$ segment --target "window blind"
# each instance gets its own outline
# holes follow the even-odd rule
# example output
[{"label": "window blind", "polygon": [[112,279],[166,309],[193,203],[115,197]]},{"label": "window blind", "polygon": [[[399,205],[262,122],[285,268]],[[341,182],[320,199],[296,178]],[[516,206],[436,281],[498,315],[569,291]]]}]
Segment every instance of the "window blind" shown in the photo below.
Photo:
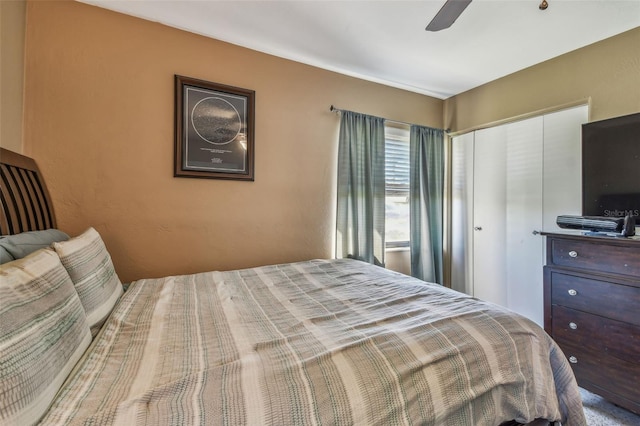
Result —
[{"label": "window blind", "polygon": [[408,141],[391,138],[387,138],[385,142],[385,176],[386,190],[389,195],[408,195],[409,187],[409,146]]}]

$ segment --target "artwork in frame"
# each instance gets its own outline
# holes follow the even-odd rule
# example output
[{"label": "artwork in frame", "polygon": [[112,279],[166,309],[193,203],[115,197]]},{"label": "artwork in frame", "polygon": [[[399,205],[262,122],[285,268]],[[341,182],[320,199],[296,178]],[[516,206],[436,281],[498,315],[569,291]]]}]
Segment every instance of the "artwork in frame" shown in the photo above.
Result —
[{"label": "artwork in frame", "polygon": [[175,108],[176,112],[174,177],[185,177],[242,180],[254,181],[254,131],[255,91],[176,75],[175,80]]}]

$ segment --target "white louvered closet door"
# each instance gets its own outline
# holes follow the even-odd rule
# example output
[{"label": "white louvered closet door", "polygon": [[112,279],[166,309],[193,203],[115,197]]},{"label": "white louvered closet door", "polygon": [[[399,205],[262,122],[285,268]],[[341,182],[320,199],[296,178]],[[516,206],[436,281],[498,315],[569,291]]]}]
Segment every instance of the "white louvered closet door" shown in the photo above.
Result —
[{"label": "white louvered closet door", "polygon": [[474,295],[473,286],[473,196],[474,184],[473,173],[474,131],[452,138],[451,173],[452,177],[451,186],[451,242],[450,246],[451,260],[451,287],[456,290],[470,295]]},{"label": "white louvered closet door", "polygon": [[561,230],[556,223],[557,215],[582,215],[582,153],[581,125],[588,122],[588,106],[584,105],[544,115],[544,154],[543,193],[544,197],[543,222],[543,230],[549,232],[556,232]]},{"label": "white louvered closet door", "polygon": [[506,124],[507,154],[506,179],[506,282],[506,292],[507,302],[505,306],[543,325],[543,294],[542,290],[543,268],[543,246],[544,238],[538,233],[542,228],[543,210],[543,116]]},{"label": "white louvered closet door", "polygon": [[478,298],[504,306],[507,306],[506,277],[506,177],[507,161],[506,126],[499,126],[481,130],[475,132],[474,148],[474,163],[473,178],[474,182],[473,199],[473,295]]}]

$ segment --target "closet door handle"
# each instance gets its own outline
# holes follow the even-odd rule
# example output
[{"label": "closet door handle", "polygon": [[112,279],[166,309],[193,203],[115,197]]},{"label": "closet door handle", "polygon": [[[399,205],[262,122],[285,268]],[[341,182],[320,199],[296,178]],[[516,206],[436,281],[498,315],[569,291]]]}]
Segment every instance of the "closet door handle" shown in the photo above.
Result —
[{"label": "closet door handle", "polygon": [[473,228],[475,229],[473,230],[478,231],[482,231],[482,227],[478,226],[477,226]]}]

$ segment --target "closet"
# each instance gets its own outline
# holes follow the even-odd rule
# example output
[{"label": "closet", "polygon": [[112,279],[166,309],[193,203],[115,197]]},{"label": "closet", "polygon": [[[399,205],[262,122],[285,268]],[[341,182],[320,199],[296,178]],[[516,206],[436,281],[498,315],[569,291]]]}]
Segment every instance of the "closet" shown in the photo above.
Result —
[{"label": "closet", "polygon": [[451,284],[454,289],[509,308],[543,325],[543,270],[545,251],[544,238],[538,233],[557,231],[556,216],[564,214],[581,215],[581,124],[588,122],[588,106],[584,105],[467,133],[452,138],[451,191]]}]

